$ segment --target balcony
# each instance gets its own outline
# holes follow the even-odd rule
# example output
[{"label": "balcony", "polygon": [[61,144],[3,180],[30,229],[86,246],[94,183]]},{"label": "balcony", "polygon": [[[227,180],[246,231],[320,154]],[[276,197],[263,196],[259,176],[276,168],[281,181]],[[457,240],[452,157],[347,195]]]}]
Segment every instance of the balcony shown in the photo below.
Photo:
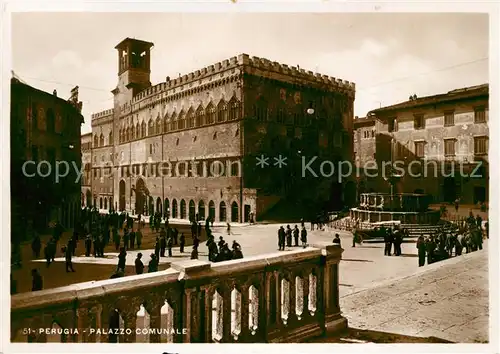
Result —
[{"label": "balcony", "polygon": [[346,328],[347,322],[341,315],[339,304],[339,264],[343,249],[334,245],[322,245],[284,253],[276,253],[218,263],[193,260],[173,262],[168,270],[123,278],[77,284],[65,287],[15,295],[11,297],[11,342],[102,342],[137,343],[141,342],[158,343],[162,342],[185,343],[259,343],[298,342],[324,335]]}]

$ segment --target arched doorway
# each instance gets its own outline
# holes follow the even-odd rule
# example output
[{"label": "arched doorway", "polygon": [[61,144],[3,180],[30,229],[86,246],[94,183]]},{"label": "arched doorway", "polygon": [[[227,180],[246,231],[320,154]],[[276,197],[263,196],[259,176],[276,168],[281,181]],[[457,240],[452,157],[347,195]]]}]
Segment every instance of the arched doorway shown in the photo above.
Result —
[{"label": "arched doorway", "polygon": [[175,198],[172,202],[172,213],[171,211],[172,218],[177,218],[178,214],[178,204],[176,199]]},{"label": "arched doorway", "polygon": [[169,200],[167,197],[164,202],[164,211],[169,218],[170,216],[170,205]]},{"label": "arched doorway", "polygon": [[86,195],[86,205],[87,207],[91,207],[92,205],[92,195],[90,191],[91,190],[87,190]]},{"label": "arched doorway", "polygon": [[196,220],[195,215],[196,217],[196,211],[195,202],[192,200],[190,200],[189,203],[189,220]]},{"label": "arched doorway", "polygon": [[211,200],[209,203],[209,211],[208,216],[209,214],[210,219],[215,221],[215,203]]},{"label": "arched doorway", "polygon": [[103,209],[103,199],[104,198],[100,197],[99,202],[99,209]]},{"label": "arched doorway", "polygon": [[337,182],[333,182],[331,185],[330,199],[329,204],[329,209],[332,211],[338,211],[342,209],[343,205],[343,188],[341,183]]},{"label": "arched doorway", "polygon": [[344,206],[352,207],[356,205],[356,186],[354,182],[353,181],[349,181],[345,184],[344,193]]},{"label": "arched doorway", "polygon": [[126,199],[125,193],[125,189],[126,185],[124,180],[121,180],[119,184],[119,211],[121,211],[125,210]]},{"label": "arched doorway", "polygon": [[223,222],[226,221],[226,205],[224,201],[223,200],[220,204],[219,209],[219,221]]},{"label": "arched doorway", "polygon": [[239,211],[238,204],[234,201],[231,205],[231,221],[234,222],[238,222]]},{"label": "arched doorway", "polygon": [[136,197],[135,206],[135,213],[138,214],[144,214],[145,198],[144,192],[145,188],[145,184],[143,180],[139,178],[136,183],[135,190]]},{"label": "arched doorway", "polygon": [[156,207],[157,213],[158,211],[161,215],[162,213],[162,204],[161,199],[162,198],[158,197],[156,203]]},{"label": "arched doorway", "polygon": [[200,221],[205,219],[205,205],[203,200],[200,200],[198,206],[198,211]]},{"label": "arched doorway", "polygon": [[104,209],[107,209],[108,207],[108,202],[107,198],[104,198]]},{"label": "arched doorway", "polygon": [[450,203],[454,202],[457,196],[456,193],[456,185],[455,178],[453,177],[447,177],[444,179],[443,188],[443,197],[445,202],[450,202]]},{"label": "arched doorway", "polygon": [[185,219],[186,217],[186,203],[184,199],[182,199],[180,205],[180,217],[181,219]]}]

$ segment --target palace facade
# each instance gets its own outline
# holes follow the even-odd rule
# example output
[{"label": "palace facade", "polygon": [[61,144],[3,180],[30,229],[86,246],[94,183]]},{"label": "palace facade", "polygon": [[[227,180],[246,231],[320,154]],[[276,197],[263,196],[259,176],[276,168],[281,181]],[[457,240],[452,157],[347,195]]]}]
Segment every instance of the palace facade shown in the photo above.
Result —
[{"label": "palace facade", "polygon": [[357,164],[360,168],[361,174],[358,179],[358,191],[390,191],[390,185],[379,174],[375,177],[374,171],[381,168],[383,161],[398,162],[404,172],[396,185],[399,192],[414,193],[424,193],[432,195],[434,202],[452,202],[459,197],[463,204],[476,204],[488,201],[489,185],[489,162],[488,153],[489,129],[488,125],[489,115],[489,86],[486,84],[458,89],[446,93],[424,97],[411,96],[408,101],[374,110],[368,113],[367,118],[354,119],[355,139],[354,147]]},{"label": "palace facade", "polygon": [[[252,212],[259,218],[276,205],[292,197],[303,196],[312,200],[322,196],[330,207],[339,207],[343,199],[341,183],[332,183],[333,177],[316,179],[312,182],[301,177],[300,164],[303,156],[316,156],[330,160],[352,160],[352,128],[355,87],[353,83],[244,54],[217,63],[174,79],[167,77],[165,82],[152,86],[150,80],[150,53],[153,43],[127,38],[116,46],[118,53],[118,84],[113,90],[115,107],[92,115],[92,138],[91,161],[85,168],[92,171],[90,191],[93,203],[104,209],[126,210],[133,213],[169,212],[170,217],[186,219],[198,214],[201,219],[212,215],[216,221],[244,222]],[[266,168],[257,166],[257,157],[268,157]],[[276,167],[275,162],[280,156],[287,159],[286,166]]]}]

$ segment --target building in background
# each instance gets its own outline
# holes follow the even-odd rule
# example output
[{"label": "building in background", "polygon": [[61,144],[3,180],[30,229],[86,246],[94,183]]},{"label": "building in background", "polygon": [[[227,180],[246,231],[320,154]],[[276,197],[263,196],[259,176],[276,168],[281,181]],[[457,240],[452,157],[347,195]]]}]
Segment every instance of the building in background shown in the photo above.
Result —
[{"label": "building in background", "polygon": [[[73,89],[69,100],[58,97],[57,92],[47,93],[28,85],[15,76],[11,80],[11,121],[11,215],[12,235],[16,242],[28,238],[33,229],[42,232],[48,227],[50,222],[58,221],[65,227],[72,228],[80,209],[81,183],[78,176],[81,167],[80,142],[81,126],[84,121],[81,113],[82,103],[78,101],[78,86]],[[66,161],[69,167],[67,172],[63,164],[59,164],[59,178],[56,178],[56,165],[57,161]]]},{"label": "building in background", "polygon": [[[312,205],[336,209],[342,207],[346,199],[355,197],[355,184],[351,182],[350,193],[344,196],[345,183],[331,182],[338,179],[331,175],[325,177],[300,176],[302,158],[317,157],[331,161],[352,160],[352,127],[355,87],[353,83],[243,54],[173,79],[167,77],[165,82],[152,86],[150,80],[150,53],[153,43],[127,38],[116,46],[118,53],[118,83],[114,91],[114,108],[92,115],[92,195],[99,208],[123,210],[136,213],[168,212],[171,217],[186,219],[197,214],[201,219],[211,215],[217,221],[248,221],[250,213],[263,218],[269,211],[291,206],[299,213],[298,207],[312,211]],[[265,168],[258,167],[256,157],[267,157],[269,166]],[[286,165],[279,168],[274,165],[279,157],[286,158]],[[160,175],[160,167],[169,166],[167,173]],[[319,162],[314,168],[319,171]]]},{"label": "building in background", "polygon": [[82,186],[81,193],[81,203],[82,207],[93,207],[92,184],[92,172],[91,168],[92,158],[92,133],[82,134],[81,139],[82,171],[81,186]]},{"label": "building in background", "polygon": [[[368,113],[368,119],[355,120],[356,138],[355,148],[357,162],[374,159],[379,169],[384,161],[398,161],[405,172],[396,185],[398,192],[413,192],[431,194],[435,202],[452,202],[458,198],[465,204],[476,204],[488,201],[489,165],[488,160],[488,142],[489,138],[488,115],[489,86],[486,84],[454,90],[443,94],[418,98],[414,95],[408,101],[374,110]],[[366,177],[366,170],[358,179],[358,184],[365,191],[372,189],[382,192],[384,187],[390,192],[390,185],[380,177],[376,178]],[[420,176],[410,176],[408,171]],[[427,166],[426,174],[423,166]]]}]

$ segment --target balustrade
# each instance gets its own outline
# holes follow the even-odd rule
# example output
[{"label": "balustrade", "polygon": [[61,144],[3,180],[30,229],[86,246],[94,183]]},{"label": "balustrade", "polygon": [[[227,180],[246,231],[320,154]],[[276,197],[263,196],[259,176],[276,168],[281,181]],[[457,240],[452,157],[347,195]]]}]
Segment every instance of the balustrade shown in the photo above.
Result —
[{"label": "balustrade", "polygon": [[116,342],[120,343],[149,342],[205,343],[218,342],[228,343],[297,342],[346,327],[348,322],[341,316],[339,304],[338,264],[341,258],[342,249],[334,245],[324,245],[281,253],[277,253],[218,263],[213,263],[197,260],[188,260],[172,263],[170,269],[159,272],[102,281],[91,282],[12,296],[11,323],[11,342]]}]

